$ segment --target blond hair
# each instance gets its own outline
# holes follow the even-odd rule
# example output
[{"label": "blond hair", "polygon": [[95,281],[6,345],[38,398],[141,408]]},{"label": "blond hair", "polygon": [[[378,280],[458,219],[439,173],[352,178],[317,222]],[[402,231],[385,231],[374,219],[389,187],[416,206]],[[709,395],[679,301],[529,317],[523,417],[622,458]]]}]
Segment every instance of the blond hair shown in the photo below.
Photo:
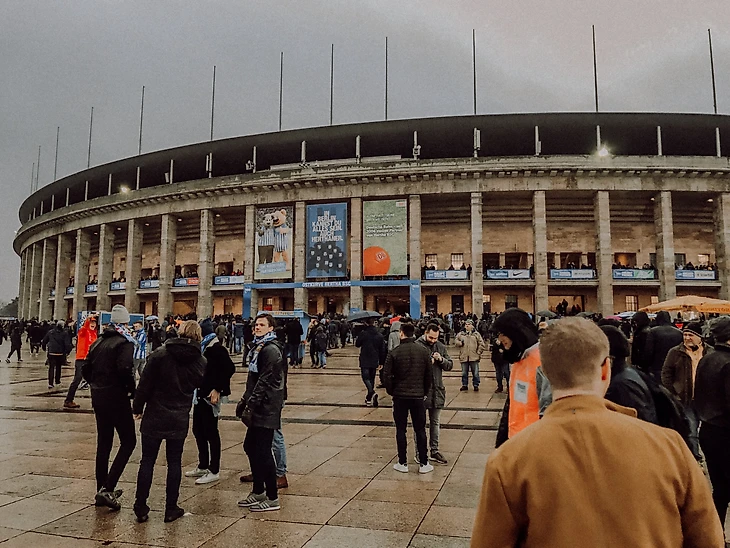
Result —
[{"label": "blond hair", "polygon": [[591,321],[583,318],[574,317],[559,320],[553,323],[544,330],[540,339],[540,355],[542,367],[553,388],[563,390],[584,387],[591,385],[604,361],[609,355],[609,343],[607,337],[599,327]]},{"label": "blond hair", "polygon": [[181,337],[190,339],[193,341],[199,342],[202,341],[202,332],[200,327],[198,323],[194,320],[188,320],[183,322],[178,329],[178,335]]}]

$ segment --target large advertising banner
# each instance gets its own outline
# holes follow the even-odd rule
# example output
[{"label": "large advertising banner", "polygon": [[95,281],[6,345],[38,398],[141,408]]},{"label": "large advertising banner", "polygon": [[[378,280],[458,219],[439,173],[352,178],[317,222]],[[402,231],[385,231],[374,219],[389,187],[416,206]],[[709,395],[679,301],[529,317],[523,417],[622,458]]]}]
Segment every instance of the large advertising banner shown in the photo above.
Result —
[{"label": "large advertising banner", "polygon": [[257,208],[255,222],[256,235],[255,256],[255,273],[254,278],[258,280],[288,279],[293,277],[292,268],[293,233],[293,205],[275,208]]},{"label": "large advertising banner", "polygon": [[407,275],[407,200],[380,200],[363,202],[363,276]]},{"label": "large advertising banner", "polygon": [[307,241],[306,278],[316,278],[346,277],[348,265],[347,256],[347,203],[334,203],[332,204],[307,205]]}]

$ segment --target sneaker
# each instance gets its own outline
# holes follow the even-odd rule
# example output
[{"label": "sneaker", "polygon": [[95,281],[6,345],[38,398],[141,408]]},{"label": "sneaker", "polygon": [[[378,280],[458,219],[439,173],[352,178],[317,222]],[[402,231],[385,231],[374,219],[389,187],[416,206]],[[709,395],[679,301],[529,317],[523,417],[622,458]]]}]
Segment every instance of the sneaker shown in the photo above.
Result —
[{"label": "sneaker", "polygon": [[115,495],[115,493],[102,488],[95,496],[95,502],[97,506],[105,506],[109,507],[112,511],[118,511],[121,507],[121,506]]},{"label": "sneaker", "polygon": [[249,483],[253,482],[253,475],[251,474],[248,474],[240,476],[240,482],[244,482]]},{"label": "sneaker", "polygon": [[169,523],[174,521],[183,516],[185,513],[184,509],[178,506],[173,508],[165,511],[164,522]]},{"label": "sneaker", "polygon": [[372,401],[367,399],[365,401],[365,405],[368,407],[372,406]]},{"label": "sneaker", "polygon": [[281,508],[278,498],[273,500],[267,498],[255,505],[249,507],[250,510],[254,512],[277,511]]},{"label": "sneaker", "polygon": [[430,460],[444,465],[448,462],[440,452],[436,451],[437,452],[432,452],[430,456]]},{"label": "sneaker", "polygon": [[63,408],[68,409],[77,409],[81,406],[73,401],[67,402],[69,401],[65,402],[64,401]]},{"label": "sneaker", "polygon": [[84,380],[82,380],[78,387],[79,390],[88,390],[89,388],[89,383]]},{"label": "sneaker", "polygon": [[[123,490],[121,489],[117,489],[113,491],[115,498],[119,499],[123,494]],[[99,507],[101,506],[105,506],[105,504],[98,499],[96,500],[95,501],[95,506]]]},{"label": "sneaker", "polygon": [[434,469],[433,465],[426,463],[428,464],[422,465],[419,468],[419,473],[424,474],[432,472]]},{"label": "sneaker", "polygon": [[480,391],[479,390],[479,386],[474,386],[473,389],[476,392]]},{"label": "sneaker", "polygon": [[191,477],[200,478],[208,474],[209,470],[205,469],[201,469],[196,466],[196,468],[192,470],[185,472],[185,477]]},{"label": "sneaker", "polygon": [[407,464],[395,463],[393,467],[395,470],[403,473],[407,473],[408,471],[408,466]]},{"label": "sneaker", "polygon": [[195,482],[195,484],[200,485],[211,483],[219,481],[220,477],[219,473],[213,473],[209,471],[206,474],[198,478]]},{"label": "sneaker", "polygon": [[376,409],[379,405],[378,399],[378,395],[379,394],[375,393],[372,398],[372,406]]},{"label": "sneaker", "polygon": [[6,359],[6,363],[10,364],[8,363],[10,363],[10,359],[8,359],[10,358]]},{"label": "sneaker", "polygon": [[468,391],[468,386],[462,386],[460,389],[460,391]]},{"label": "sneaker", "polygon": [[503,389],[502,387],[498,387],[495,391],[495,393],[503,393]]},{"label": "sneaker", "polygon": [[55,387],[51,384],[48,385],[48,390],[53,390],[54,388]]},{"label": "sneaker", "polygon": [[266,493],[256,494],[252,491],[247,497],[247,498],[242,500],[238,502],[238,507],[251,507],[260,503],[266,500]]},{"label": "sneaker", "polygon": [[281,489],[288,488],[288,481],[286,475],[279,477],[277,477],[277,489]]}]

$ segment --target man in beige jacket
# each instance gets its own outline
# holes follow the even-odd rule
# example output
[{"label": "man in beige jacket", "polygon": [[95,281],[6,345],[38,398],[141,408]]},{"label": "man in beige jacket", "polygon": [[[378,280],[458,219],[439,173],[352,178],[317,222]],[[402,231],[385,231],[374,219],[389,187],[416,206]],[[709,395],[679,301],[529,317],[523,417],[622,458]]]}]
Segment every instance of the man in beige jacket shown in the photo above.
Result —
[{"label": "man in beige jacket", "polygon": [[602,331],[590,321],[580,318],[568,318],[556,322],[545,330],[540,341],[542,367],[552,386],[554,400],[541,420],[529,426],[494,452],[488,460],[471,542],[472,548],[631,547],[724,548],[723,531],[713,505],[709,487],[700,468],[677,432],[636,419],[634,410],[618,406],[602,398],[609,384],[611,363],[608,341]]},{"label": "man in beige jacket", "polygon": [[471,369],[472,375],[472,380],[474,391],[478,391],[480,382],[479,369],[480,360],[485,348],[485,344],[483,338],[475,328],[473,320],[466,320],[464,330],[457,335],[455,341],[456,346],[460,348],[459,355],[462,371],[462,384],[461,391],[468,391],[469,373]]}]

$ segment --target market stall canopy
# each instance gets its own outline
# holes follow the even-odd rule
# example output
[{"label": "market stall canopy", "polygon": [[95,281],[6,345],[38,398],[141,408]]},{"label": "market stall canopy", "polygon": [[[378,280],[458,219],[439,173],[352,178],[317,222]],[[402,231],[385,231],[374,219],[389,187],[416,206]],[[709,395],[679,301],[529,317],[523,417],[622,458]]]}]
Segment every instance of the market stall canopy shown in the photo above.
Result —
[{"label": "market stall canopy", "polygon": [[640,309],[646,312],[671,311],[687,311],[692,310],[704,313],[709,313],[730,314],[730,301],[723,300],[692,295],[688,295],[658,303]]}]

